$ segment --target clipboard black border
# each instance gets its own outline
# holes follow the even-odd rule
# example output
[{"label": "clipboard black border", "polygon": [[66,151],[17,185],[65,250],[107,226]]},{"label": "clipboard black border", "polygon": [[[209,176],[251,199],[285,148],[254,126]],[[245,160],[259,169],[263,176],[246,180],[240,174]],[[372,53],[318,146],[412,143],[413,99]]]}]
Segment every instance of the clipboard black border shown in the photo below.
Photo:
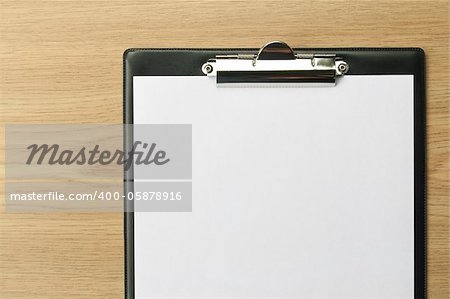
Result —
[{"label": "clipboard black border", "polygon": [[[410,74],[414,75],[414,298],[427,298],[427,271],[426,208],[426,122],[425,67],[425,54],[422,48],[294,48],[295,53],[333,53],[341,57],[351,66],[346,76],[357,75],[399,75]],[[133,124],[133,76],[205,76],[201,70],[201,65],[208,59],[220,54],[254,54],[260,49],[252,48],[216,48],[212,49],[192,48],[132,48],[125,51],[123,55],[123,124]],[[125,298],[135,298],[134,289],[134,213],[125,211],[124,216],[125,279]],[[124,186],[125,192],[132,191],[133,177],[124,172]],[[130,140],[124,137],[124,149],[128,148]],[[125,200],[126,205],[131,204]]]}]

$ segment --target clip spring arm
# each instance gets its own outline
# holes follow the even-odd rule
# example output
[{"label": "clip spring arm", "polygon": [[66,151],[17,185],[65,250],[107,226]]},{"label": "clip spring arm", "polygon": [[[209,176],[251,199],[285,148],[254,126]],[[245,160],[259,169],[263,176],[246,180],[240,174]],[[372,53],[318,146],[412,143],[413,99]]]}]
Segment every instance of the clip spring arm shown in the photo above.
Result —
[{"label": "clip spring arm", "polygon": [[311,54],[295,53],[287,44],[280,42],[272,42],[261,48],[257,54],[247,54],[219,55],[207,61],[202,67],[203,73],[210,77],[216,77],[217,84],[229,85],[233,84],[246,83],[259,84],[278,83],[296,84],[294,85],[316,83],[334,86],[336,83],[336,78],[343,75],[348,72],[349,66],[342,58],[338,57],[334,54]]}]

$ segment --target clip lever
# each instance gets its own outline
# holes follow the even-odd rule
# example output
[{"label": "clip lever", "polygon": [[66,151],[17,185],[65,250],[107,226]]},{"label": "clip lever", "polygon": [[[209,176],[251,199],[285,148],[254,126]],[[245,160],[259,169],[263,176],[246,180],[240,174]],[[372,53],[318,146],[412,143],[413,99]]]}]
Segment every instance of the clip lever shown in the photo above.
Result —
[{"label": "clip lever", "polygon": [[260,49],[257,54],[248,54],[218,55],[214,58],[208,60],[202,67],[203,73],[210,77],[216,77],[216,83],[225,86],[232,86],[246,84],[251,84],[269,86],[273,84],[287,83],[283,86],[313,85],[322,84],[329,86],[335,86],[337,77],[341,76],[348,72],[349,68],[348,64],[342,59],[333,54],[310,54],[296,53],[285,43],[276,41],[269,43]]}]

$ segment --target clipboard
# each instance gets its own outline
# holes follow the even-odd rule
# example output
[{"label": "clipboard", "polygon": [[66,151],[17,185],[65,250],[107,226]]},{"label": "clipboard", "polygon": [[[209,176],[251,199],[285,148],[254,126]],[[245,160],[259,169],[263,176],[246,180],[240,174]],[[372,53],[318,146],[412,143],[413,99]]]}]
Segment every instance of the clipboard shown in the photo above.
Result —
[{"label": "clipboard", "polygon": [[[351,78],[364,77],[369,79],[385,76],[412,76],[412,143],[413,175],[411,204],[413,208],[412,224],[413,240],[411,247],[413,259],[412,264],[412,288],[410,292],[414,298],[426,298],[426,160],[425,99],[425,55],[421,48],[319,48],[307,49],[297,48],[293,49],[281,42],[272,42],[259,49],[129,49],[124,54],[124,124],[135,124],[134,79],[138,77],[178,78],[178,80],[200,77],[216,88],[228,87],[260,90],[260,93],[277,87],[286,87],[293,92],[310,88],[302,86],[314,86],[310,93],[316,88],[327,88],[332,96],[333,90]],[[135,214],[127,211],[124,216],[125,250],[125,298],[142,298],[136,295],[136,264],[142,262],[135,259]],[[294,293],[297,282],[279,286],[294,290],[291,294],[281,294],[286,298],[294,294],[295,298],[318,296],[333,298],[333,286],[323,286],[332,293],[303,293]],[[132,190],[135,178],[132,173],[125,175],[125,192]],[[245,291],[241,293],[222,293],[218,290],[217,296],[246,298]],[[166,298],[163,292],[155,292],[154,297]],[[132,133],[128,131],[125,144],[133,138]],[[374,296],[374,293],[360,293],[358,297]],[[386,289],[387,285],[379,285],[379,289]],[[193,204],[195,212],[196,199],[194,195]],[[390,295],[403,297],[404,293]],[[210,293],[202,296],[213,297]],[[126,202],[127,207],[133,203]],[[195,137],[195,126],[192,133]],[[387,125],[380,122],[380,126]],[[372,286],[377,284],[372,281]],[[340,292],[337,296],[343,296]]]}]

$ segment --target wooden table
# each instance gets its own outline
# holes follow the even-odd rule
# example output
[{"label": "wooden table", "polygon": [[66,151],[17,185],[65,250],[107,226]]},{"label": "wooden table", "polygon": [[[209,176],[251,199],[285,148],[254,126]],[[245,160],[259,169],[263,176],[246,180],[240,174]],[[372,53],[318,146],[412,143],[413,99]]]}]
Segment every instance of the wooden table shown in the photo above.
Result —
[{"label": "wooden table", "polygon": [[[128,47],[258,47],[273,39],[282,40],[295,47],[332,47],[357,46],[380,47],[423,47],[427,56],[428,204],[428,291],[430,298],[449,298],[449,80],[449,1],[442,0],[428,1],[381,0],[377,1],[232,1],[228,2],[191,0],[187,1],[85,1],[81,0],[47,1],[0,0],[1,6],[0,72],[1,124],[27,123],[122,123],[122,53]],[[44,213],[15,214],[0,212],[0,298],[80,298],[123,298],[123,222],[121,213],[60,214]],[[0,137],[3,154],[4,144],[4,126]],[[0,154],[0,163],[4,164],[4,155]],[[3,184],[5,175],[3,171],[0,176]]]}]

